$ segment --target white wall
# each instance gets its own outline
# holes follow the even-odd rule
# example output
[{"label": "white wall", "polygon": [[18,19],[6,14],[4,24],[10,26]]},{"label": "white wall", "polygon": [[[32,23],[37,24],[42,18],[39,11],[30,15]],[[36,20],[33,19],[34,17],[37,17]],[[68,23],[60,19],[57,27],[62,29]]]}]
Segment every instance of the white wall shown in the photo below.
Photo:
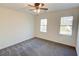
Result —
[{"label": "white wall", "polygon": [[79,55],[79,14],[78,16],[78,28],[77,32],[78,30],[77,35],[77,42],[76,49],[78,57]]},{"label": "white wall", "polygon": [[[37,16],[36,15],[35,24],[35,36],[41,38],[52,41],[64,44],[71,46],[76,47],[76,43],[77,33],[77,18],[78,12],[78,8],[72,8],[74,9],[70,9],[58,11],[53,12],[43,13]],[[72,28],[73,32],[72,36],[61,35],[59,34],[60,22],[60,18],[63,16],[73,16],[74,19],[73,24],[73,30]],[[40,30],[40,18],[47,18],[48,20],[48,28],[47,26],[48,30],[47,28],[47,33],[41,33]]]},{"label": "white wall", "polygon": [[0,49],[4,48],[8,46],[10,46],[23,41],[26,40],[27,40],[33,37],[34,35],[34,31],[33,33],[34,29],[34,19],[33,15],[32,15],[28,13],[22,13],[15,10],[7,9],[9,8],[0,7]]},{"label": "white wall", "polygon": [[78,35],[77,40],[77,44],[76,48],[77,52],[77,55],[79,55],[79,23],[78,26],[78,33],[77,37]]}]

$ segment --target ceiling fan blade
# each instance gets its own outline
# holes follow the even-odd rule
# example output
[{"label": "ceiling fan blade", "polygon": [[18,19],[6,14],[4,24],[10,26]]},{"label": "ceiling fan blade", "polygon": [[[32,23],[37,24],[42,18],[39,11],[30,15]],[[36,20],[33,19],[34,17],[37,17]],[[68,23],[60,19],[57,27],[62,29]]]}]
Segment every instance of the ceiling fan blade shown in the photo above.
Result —
[{"label": "ceiling fan blade", "polygon": [[36,10],[34,9],[28,9],[31,10]]},{"label": "ceiling fan blade", "polygon": [[36,7],[35,6],[28,4],[28,6],[32,7]]},{"label": "ceiling fan blade", "polygon": [[48,8],[39,8],[43,10],[48,10]]}]

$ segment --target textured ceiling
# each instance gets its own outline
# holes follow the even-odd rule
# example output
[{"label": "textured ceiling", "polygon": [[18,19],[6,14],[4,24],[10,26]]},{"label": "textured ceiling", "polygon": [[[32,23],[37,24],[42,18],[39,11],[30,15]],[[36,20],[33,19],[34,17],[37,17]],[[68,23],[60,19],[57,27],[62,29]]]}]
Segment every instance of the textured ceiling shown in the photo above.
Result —
[{"label": "textured ceiling", "polygon": [[[56,11],[60,10],[73,8],[78,7],[79,7],[79,3],[46,3],[46,7],[48,7],[48,11]],[[34,12],[30,10],[29,11],[29,7],[26,7],[24,6],[28,4],[26,3],[27,4],[23,3],[0,3],[0,7],[1,6],[9,8],[16,10],[23,11],[24,12],[28,12],[34,14]],[[31,4],[33,3],[28,3]]]}]

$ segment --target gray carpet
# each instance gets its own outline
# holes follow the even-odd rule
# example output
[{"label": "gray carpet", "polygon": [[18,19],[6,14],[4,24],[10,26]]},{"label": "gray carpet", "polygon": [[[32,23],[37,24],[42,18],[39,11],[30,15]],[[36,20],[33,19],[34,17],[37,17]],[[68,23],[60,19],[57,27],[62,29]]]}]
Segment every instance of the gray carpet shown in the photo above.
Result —
[{"label": "gray carpet", "polygon": [[37,38],[32,38],[34,39],[27,40],[25,41],[10,47],[8,47],[4,49],[0,50],[0,56],[76,56],[77,54],[75,48],[71,47],[61,44],[52,42],[45,40]]}]

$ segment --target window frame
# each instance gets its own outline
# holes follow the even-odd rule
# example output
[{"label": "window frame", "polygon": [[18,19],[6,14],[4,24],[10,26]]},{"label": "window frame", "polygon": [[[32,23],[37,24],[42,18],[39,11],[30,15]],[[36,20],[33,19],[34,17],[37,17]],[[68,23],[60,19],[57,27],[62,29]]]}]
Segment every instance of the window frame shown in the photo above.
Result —
[{"label": "window frame", "polygon": [[[40,21],[40,32],[45,33],[47,32],[47,24],[45,25],[41,25],[41,21],[42,19],[46,19],[46,21],[48,24],[47,19],[48,18],[41,18]],[[41,31],[41,27],[44,27],[42,26],[46,27],[45,31]]]},{"label": "window frame", "polygon": [[[63,18],[66,17],[72,17],[72,24],[70,25],[62,25],[61,22],[62,18],[61,20],[62,16],[60,19],[60,23],[59,30],[59,34],[62,35],[72,36],[73,28],[73,20],[74,20],[73,16],[63,16]],[[71,34],[61,33],[61,29],[60,28],[64,26],[64,27],[68,26],[72,28],[71,30]]]}]

